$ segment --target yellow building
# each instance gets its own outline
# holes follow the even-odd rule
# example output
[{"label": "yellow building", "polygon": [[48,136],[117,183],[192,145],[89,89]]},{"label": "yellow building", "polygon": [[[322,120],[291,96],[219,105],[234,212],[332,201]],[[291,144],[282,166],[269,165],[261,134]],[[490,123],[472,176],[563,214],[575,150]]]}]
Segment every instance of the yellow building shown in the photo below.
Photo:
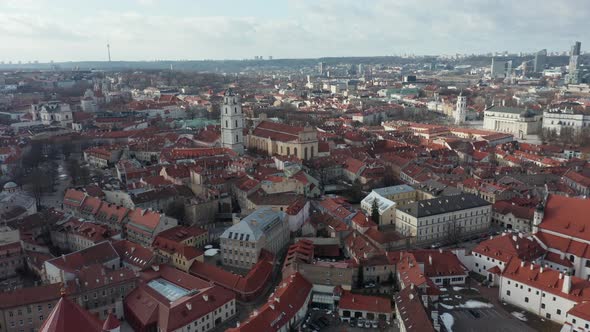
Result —
[{"label": "yellow building", "polygon": [[318,154],[318,141],[316,128],[308,127],[299,127],[266,121],[262,121],[248,134],[246,142],[247,148],[252,149],[272,155],[289,156],[293,156],[303,160],[307,160],[312,158]]}]

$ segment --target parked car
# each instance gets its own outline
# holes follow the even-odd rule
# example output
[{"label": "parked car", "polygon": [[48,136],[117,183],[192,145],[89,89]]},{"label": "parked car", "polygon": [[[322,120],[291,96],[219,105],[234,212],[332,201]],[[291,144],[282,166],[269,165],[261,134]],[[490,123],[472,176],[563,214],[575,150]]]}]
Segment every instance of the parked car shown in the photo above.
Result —
[{"label": "parked car", "polygon": [[364,327],[367,328],[371,328],[372,324],[371,325],[371,321],[367,321],[369,320],[365,321]]},{"label": "parked car", "polygon": [[372,328],[378,328],[379,326],[378,327],[378,323],[377,321],[373,321],[371,322]]},{"label": "parked car", "polygon": [[357,327],[364,327],[364,319],[358,319],[357,322]]},{"label": "parked car", "polygon": [[472,309],[470,309],[468,310],[470,314],[474,316],[476,318],[480,318],[481,316],[481,314],[479,312]]},{"label": "parked car", "polygon": [[351,327],[355,327],[356,326],[356,322],[354,318],[351,318],[349,322],[349,326]]}]

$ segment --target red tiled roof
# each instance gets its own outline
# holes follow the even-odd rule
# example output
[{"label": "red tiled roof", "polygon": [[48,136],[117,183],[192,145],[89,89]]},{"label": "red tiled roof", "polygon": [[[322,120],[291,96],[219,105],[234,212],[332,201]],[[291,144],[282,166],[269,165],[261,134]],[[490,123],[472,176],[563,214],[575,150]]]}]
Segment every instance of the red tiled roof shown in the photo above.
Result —
[{"label": "red tiled roof", "polygon": [[142,226],[154,231],[160,222],[160,213],[150,210],[138,208],[130,211],[128,215],[129,221],[133,223]]},{"label": "red tiled roof", "polygon": [[348,291],[343,291],[339,304],[339,308],[342,309],[347,310],[364,311],[376,313],[382,313],[391,314],[392,310],[391,303],[389,299],[381,297],[364,295],[358,294],[354,294]]},{"label": "red tiled roof", "polygon": [[533,235],[539,240],[540,244],[541,243],[549,249],[556,249],[564,253],[571,254],[588,259],[590,259],[590,245],[586,243],[572,239],[551,234],[543,232],[538,232]]},{"label": "red tiled roof", "polygon": [[83,309],[76,303],[66,297],[62,297],[48,316],[39,330],[41,332],[77,332],[82,331],[95,332],[102,332],[103,323],[94,315]]},{"label": "red tiled roof", "polygon": [[533,260],[543,255],[545,252],[536,241],[521,236],[506,234],[508,235],[497,236],[491,239],[486,240],[477,245],[471,252],[482,254],[481,255],[499,260],[503,262],[508,262],[512,256],[513,256],[526,260]]},{"label": "red tiled roof", "polygon": [[588,321],[590,321],[590,302],[584,302],[576,305],[566,313],[570,315],[581,318],[582,319]]},{"label": "red tiled roof", "polygon": [[541,266],[536,264],[525,262],[517,258],[513,257],[506,266],[502,274],[503,277],[534,287],[548,293],[562,297],[575,302],[590,301],[590,281],[585,280],[571,275],[571,285],[570,292],[566,294],[562,290],[564,279],[562,275],[560,278],[560,272],[552,269],[546,268],[541,273]]},{"label": "red tiled roof", "polygon": [[80,269],[84,266],[87,266],[93,264],[107,262],[118,257],[117,253],[112,245],[108,240],[82,250],[65,255],[60,256],[46,262],[59,268],[69,272],[73,272]]},{"label": "red tiled roof", "polygon": [[212,282],[237,293],[242,296],[247,296],[252,294],[256,294],[266,287],[266,283],[271,276],[274,259],[271,254],[262,251],[259,259],[246,276],[237,275],[210,264],[203,263],[198,261],[194,261],[189,270],[191,274]]},{"label": "red tiled roof", "polygon": [[420,296],[415,288],[411,287],[406,287],[394,296],[394,300],[398,311],[399,311],[400,317],[396,317],[404,324],[406,332],[435,332],[434,328],[429,316],[425,309]]},{"label": "red tiled roof", "polygon": [[239,327],[227,329],[228,332],[274,332],[279,331],[284,326],[293,319],[299,310],[306,304],[311,292],[313,285],[298,273],[294,273],[282,280],[271,297],[269,297],[268,301],[254,312],[248,319],[241,323]]},{"label": "red tiled roof", "polygon": [[[137,328],[144,329],[155,324],[160,331],[174,331],[214,311],[235,298],[234,294],[222,288],[214,285],[201,279],[165,265],[160,265],[158,271],[146,271],[141,274],[142,281],[125,299],[125,309],[134,319],[134,323],[138,324]],[[160,278],[186,289],[199,291],[171,302],[145,283]]]},{"label": "red tiled roof", "polygon": [[509,201],[498,201],[493,204],[493,211],[500,214],[505,215],[512,213],[515,217],[528,220],[533,220],[534,210],[532,207],[528,207],[517,205]]},{"label": "red tiled roof", "polygon": [[584,218],[579,216],[590,215],[590,200],[587,199],[573,198],[555,195],[549,195],[544,211],[544,217],[539,227],[541,229],[555,232],[590,242],[590,227]]}]

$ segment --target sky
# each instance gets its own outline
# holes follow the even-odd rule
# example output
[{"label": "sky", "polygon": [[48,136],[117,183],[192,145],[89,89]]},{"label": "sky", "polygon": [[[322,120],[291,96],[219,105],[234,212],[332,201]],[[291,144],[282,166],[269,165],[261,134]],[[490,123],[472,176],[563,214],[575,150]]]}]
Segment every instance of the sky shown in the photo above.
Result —
[{"label": "sky", "polygon": [[244,59],[259,56],[281,58],[312,58],[334,56],[375,56],[408,54],[427,55],[484,53],[497,51],[530,52],[545,48],[551,51],[566,51],[575,40],[582,41],[582,50],[590,47],[590,0],[267,0],[0,0],[0,61],[60,61],[107,60],[106,44],[110,43],[112,60]]}]

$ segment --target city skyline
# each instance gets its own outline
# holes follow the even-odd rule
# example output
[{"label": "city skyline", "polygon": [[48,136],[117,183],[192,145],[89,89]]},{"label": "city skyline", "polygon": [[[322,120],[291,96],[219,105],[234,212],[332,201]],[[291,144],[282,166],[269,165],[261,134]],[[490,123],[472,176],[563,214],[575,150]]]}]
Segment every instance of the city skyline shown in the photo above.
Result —
[{"label": "city skyline", "polygon": [[399,1],[324,1],[317,3],[306,0],[275,1],[271,7],[262,1],[239,2],[227,0],[211,2],[173,0],[165,3],[159,0],[89,1],[80,9],[70,0],[47,1],[43,0],[2,0],[0,4],[0,61],[24,62],[33,61],[108,61],[106,43],[110,44],[113,61],[123,61],[165,59],[175,60],[180,59],[250,59],[256,56],[280,58],[310,58],[344,56],[374,56],[412,54],[421,55],[464,54],[479,54],[505,50],[511,52],[568,51],[572,41],[579,40],[584,44],[590,41],[584,33],[590,26],[586,19],[590,14],[590,5],[584,0],[507,2],[431,0],[414,3]]}]

